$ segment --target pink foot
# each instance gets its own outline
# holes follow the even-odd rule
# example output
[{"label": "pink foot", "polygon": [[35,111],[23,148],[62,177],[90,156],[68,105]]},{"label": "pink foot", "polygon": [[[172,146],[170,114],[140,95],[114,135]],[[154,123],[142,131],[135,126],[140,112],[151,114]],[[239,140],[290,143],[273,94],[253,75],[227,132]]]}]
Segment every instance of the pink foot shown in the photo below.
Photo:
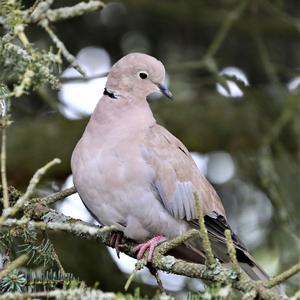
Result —
[{"label": "pink foot", "polygon": [[152,261],[154,251],[157,245],[161,243],[162,242],[167,240],[166,237],[165,237],[161,235],[158,235],[149,240],[144,243],[139,244],[133,248],[133,252],[138,252],[137,257],[138,260],[142,259],[143,256],[147,249],[149,249],[148,258],[147,256],[147,261],[150,262]]},{"label": "pink foot", "polygon": [[115,232],[113,233],[112,234],[110,240],[110,247],[115,248],[116,252],[118,258],[120,258],[120,252],[119,245],[123,243],[123,233],[121,232]]}]

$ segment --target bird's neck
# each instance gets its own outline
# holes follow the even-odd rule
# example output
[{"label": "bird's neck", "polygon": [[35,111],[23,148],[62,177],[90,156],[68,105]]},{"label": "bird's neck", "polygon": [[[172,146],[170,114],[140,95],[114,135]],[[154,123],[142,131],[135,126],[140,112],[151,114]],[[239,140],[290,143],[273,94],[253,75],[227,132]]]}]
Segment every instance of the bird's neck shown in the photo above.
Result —
[{"label": "bird's neck", "polygon": [[129,132],[134,134],[135,131],[139,131],[148,128],[152,126],[156,123],[152,112],[147,101],[130,101],[126,99],[111,99],[105,95],[99,102],[95,109],[95,110],[87,127],[87,130],[95,132],[98,134],[103,134],[103,135],[112,131],[119,132]]}]

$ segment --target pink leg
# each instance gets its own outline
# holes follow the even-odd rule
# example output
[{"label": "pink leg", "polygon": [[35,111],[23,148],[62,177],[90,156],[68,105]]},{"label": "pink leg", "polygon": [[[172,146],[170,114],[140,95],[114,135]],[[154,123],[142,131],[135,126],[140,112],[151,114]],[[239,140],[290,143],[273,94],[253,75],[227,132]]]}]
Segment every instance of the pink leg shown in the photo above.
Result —
[{"label": "pink leg", "polygon": [[166,237],[165,237],[161,235],[157,235],[151,239],[134,247],[133,250],[134,252],[138,252],[137,255],[137,259],[140,260],[144,255],[147,249],[149,249],[149,251],[147,259],[148,262],[151,262],[153,257],[153,253],[157,245],[161,243],[162,242],[167,240]]},{"label": "pink leg", "polygon": [[119,245],[122,244],[123,238],[123,233],[121,232],[116,232],[112,233],[110,241],[110,247],[111,247],[116,249],[116,253],[119,259],[120,257],[120,252]]}]

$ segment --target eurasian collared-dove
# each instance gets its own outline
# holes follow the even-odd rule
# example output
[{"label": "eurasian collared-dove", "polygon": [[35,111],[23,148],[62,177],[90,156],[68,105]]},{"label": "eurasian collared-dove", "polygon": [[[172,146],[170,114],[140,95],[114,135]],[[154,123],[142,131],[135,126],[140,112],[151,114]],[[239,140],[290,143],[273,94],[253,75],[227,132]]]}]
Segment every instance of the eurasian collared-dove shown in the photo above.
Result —
[{"label": "eurasian collared-dove", "polygon": [[[103,96],[99,102],[85,130],[73,153],[71,163],[75,186],[82,200],[88,209],[102,225],[116,225],[119,231],[123,232],[124,236],[140,243],[137,249],[139,259],[149,247],[149,260],[155,246],[166,239],[171,239],[198,225],[195,207],[194,192],[198,193],[205,216],[205,222],[212,245],[214,254],[223,264],[229,261],[224,234],[224,230],[229,228],[222,203],[214,189],[200,172],[185,146],[165,128],[157,124],[146,100],[147,96],[155,91],[159,91],[171,98],[169,90],[164,86],[165,70],[161,62],[150,56],[138,53],[132,53],[119,60],[111,69]],[[237,251],[237,257],[245,271],[254,279],[265,279],[266,275],[253,259],[237,236],[233,233],[232,237]],[[201,263],[205,262],[200,239],[195,239],[175,249],[174,255],[187,260]]]}]

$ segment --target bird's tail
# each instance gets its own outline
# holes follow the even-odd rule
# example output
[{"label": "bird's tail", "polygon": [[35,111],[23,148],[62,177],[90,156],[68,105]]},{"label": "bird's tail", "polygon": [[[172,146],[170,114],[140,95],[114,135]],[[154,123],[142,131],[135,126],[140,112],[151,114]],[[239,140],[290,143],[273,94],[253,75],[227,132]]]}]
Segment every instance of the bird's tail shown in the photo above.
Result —
[{"label": "bird's tail", "polygon": [[259,280],[264,281],[269,279],[269,277],[265,271],[254,261],[252,259],[252,263],[254,264],[251,265],[247,263],[240,263],[241,268],[242,268],[247,275],[252,279],[256,281]]},{"label": "bird's tail", "polygon": [[[240,263],[240,265],[244,272],[252,279],[256,281],[258,280],[262,281],[266,281],[270,279],[270,278],[266,272],[257,264],[255,260],[248,252],[244,252],[244,254],[248,257],[251,262],[251,264],[247,263]],[[288,298],[285,293],[283,286],[279,285],[272,288],[273,291],[278,293],[280,295],[281,299],[288,299]]]}]

